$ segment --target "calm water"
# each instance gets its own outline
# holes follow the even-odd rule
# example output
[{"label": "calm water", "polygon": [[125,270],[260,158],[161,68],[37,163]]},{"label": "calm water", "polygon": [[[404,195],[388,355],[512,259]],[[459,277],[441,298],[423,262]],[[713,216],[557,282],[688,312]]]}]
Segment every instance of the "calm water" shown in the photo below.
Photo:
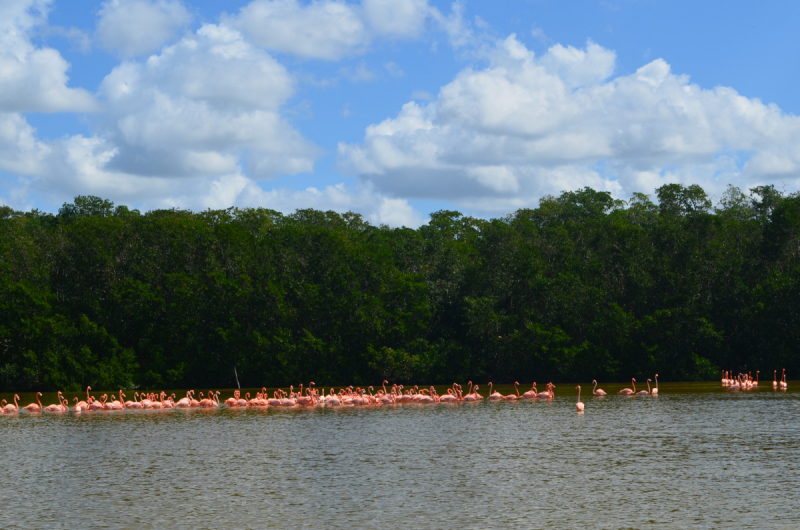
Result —
[{"label": "calm water", "polygon": [[[594,399],[584,393],[585,414],[576,414],[574,385],[560,384],[553,402],[490,403],[451,405],[414,405],[306,410],[130,411],[109,413],[0,415],[0,466],[3,488],[0,498],[0,528],[398,528],[640,528],[654,526],[669,528],[800,528],[800,383],[790,382],[789,392],[773,392],[769,382],[756,392],[728,394],[717,384],[661,384],[659,397]],[[623,385],[602,385],[613,393]]]}]

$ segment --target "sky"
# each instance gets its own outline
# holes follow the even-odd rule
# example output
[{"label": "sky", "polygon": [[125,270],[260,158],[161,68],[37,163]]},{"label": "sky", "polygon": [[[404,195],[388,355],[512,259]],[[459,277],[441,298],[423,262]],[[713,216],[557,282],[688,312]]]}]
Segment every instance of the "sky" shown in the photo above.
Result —
[{"label": "sky", "polygon": [[433,0],[196,0],[110,0],[106,1],[4,0],[0,4],[0,203],[22,210],[54,211],[77,195],[94,195],[143,210],[178,207],[197,211],[231,207],[265,207],[289,214],[299,208],[357,212],[374,224],[416,227],[426,222],[430,213],[444,208],[488,219],[537,205],[541,197],[588,186],[624,200],[667,183],[698,184],[717,200],[730,183],[743,189],[770,183],[789,193],[800,189],[800,38],[794,27],[800,18],[799,1],[574,0],[443,1]]}]

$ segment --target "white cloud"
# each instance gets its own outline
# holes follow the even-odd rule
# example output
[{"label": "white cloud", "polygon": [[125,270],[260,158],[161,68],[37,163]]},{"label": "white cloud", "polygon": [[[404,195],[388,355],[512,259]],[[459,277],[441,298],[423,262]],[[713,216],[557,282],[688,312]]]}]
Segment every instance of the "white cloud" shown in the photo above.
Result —
[{"label": "white cloud", "polygon": [[306,59],[338,60],[344,57],[365,53],[375,38],[392,39],[416,39],[424,31],[426,20],[431,17],[441,20],[447,19],[435,9],[430,7],[427,0],[363,0],[360,5],[337,0],[314,0],[306,4],[296,0],[253,0],[234,15],[223,16],[222,23],[240,30],[255,43],[270,50],[286,53]]},{"label": "white cloud", "polygon": [[0,171],[23,174],[35,174],[41,172],[41,166],[40,162],[50,151],[49,147],[37,140],[35,131],[19,113],[0,113]]},{"label": "white cloud", "polygon": [[321,210],[333,210],[341,213],[352,211],[362,214],[366,220],[375,225],[384,224],[395,227],[406,226],[415,228],[427,221],[421,214],[410,205],[406,199],[392,198],[376,192],[369,185],[350,188],[342,183],[319,189],[310,186],[304,190],[276,189],[265,191],[252,184],[243,187],[237,200],[245,204],[256,204],[290,214],[297,209],[310,208]]},{"label": "white cloud", "polygon": [[266,52],[244,41],[240,34],[230,28],[208,25],[143,61],[127,61],[114,68],[101,84],[102,112],[93,122],[96,136],[73,135],[47,143],[36,140],[35,130],[17,113],[0,113],[0,169],[21,176],[11,191],[16,197],[36,195],[53,205],[77,194],[94,194],[120,201],[167,207],[185,199],[184,207],[206,207],[210,202],[231,200],[231,186],[245,179],[248,183],[282,174],[310,171],[321,150],[302,136],[282,116],[283,107],[294,92],[294,78]]},{"label": "white cloud", "polygon": [[430,15],[430,9],[427,0],[363,0],[362,8],[366,18],[375,33],[382,36],[401,37],[415,37],[423,30],[425,19]]},{"label": "white cloud", "polygon": [[363,51],[369,43],[370,35],[359,12],[354,6],[341,2],[322,0],[304,6],[296,0],[255,0],[241,9],[237,15],[225,18],[224,22],[242,31],[255,43],[268,49],[308,58],[332,60]]},{"label": "white cloud", "polygon": [[93,96],[84,90],[67,87],[69,64],[56,49],[44,47],[37,47],[32,44],[29,34],[33,29],[46,23],[48,1],[24,0],[6,0],[0,4],[0,112],[23,112],[92,111],[96,106]]},{"label": "white cloud", "polygon": [[280,173],[292,174],[311,170],[319,149],[306,140],[281,117],[280,108],[294,92],[294,80],[284,67],[265,52],[247,43],[238,32],[225,27],[205,25],[196,32],[143,62],[126,62],[115,68],[102,83],[100,92],[106,100],[105,136],[115,143],[118,152],[108,164],[115,169],[134,174],[167,176],[218,175],[234,173],[244,162],[248,175],[264,179]]},{"label": "white cloud", "polygon": [[490,214],[507,213],[522,205],[532,205],[540,195],[586,186],[608,190],[625,199],[633,191],[647,192],[666,182],[699,183],[715,194],[730,182],[744,187],[778,179],[800,185],[800,118],[783,113],[778,107],[741,96],[729,88],[704,89],[689,82],[688,77],[671,73],[669,64],[658,58],[631,74],[610,78],[614,70],[614,53],[590,42],[584,50],[556,45],[538,58],[512,35],[498,45],[484,69],[466,68],[441,89],[436,100],[428,104],[406,103],[397,116],[366,128],[363,144],[339,144],[339,164],[383,192],[396,196],[454,200],[457,204]]},{"label": "white cloud", "polygon": [[188,26],[193,18],[180,0],[110,0],[104,2],[98,13],[96,37],[102,47],[108,51],[127,57],[141,56],[159,50],[164,44],[178,36],[179,32]]}]

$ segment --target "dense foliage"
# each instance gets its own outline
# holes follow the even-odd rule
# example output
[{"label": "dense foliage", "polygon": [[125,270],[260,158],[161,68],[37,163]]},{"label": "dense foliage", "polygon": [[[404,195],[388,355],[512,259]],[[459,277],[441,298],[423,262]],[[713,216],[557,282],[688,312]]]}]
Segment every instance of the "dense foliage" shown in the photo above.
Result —
[{"label": "dense foliage", "polygon": [[488,221],[440,210],[419,230],[370,226],[360,215],[304,210],[288,216],[266,209],[230,209],[196,213],[174,209],[141,213],[95,197],[78,197],[55,215],[0,208],[0,390],[142,387],[233,386],[235,369],[242,386],[281,385],[313,380],[320,384],[366,383],[383,380],[433,383],[467,379],[503,381],[621,379],[658,373],[666,380],[716,379],[719,368],[770,371],[785,367],[795,374],[800,368],[796,351],[800,343],[800,196],[782,194],[770,186],[754,188],[749,196],[731,186],[715,209],[700,187],[671,184],[657,189],[657,204],[639,193],[628,203],[588,188],[542,199],[539,207]]}]

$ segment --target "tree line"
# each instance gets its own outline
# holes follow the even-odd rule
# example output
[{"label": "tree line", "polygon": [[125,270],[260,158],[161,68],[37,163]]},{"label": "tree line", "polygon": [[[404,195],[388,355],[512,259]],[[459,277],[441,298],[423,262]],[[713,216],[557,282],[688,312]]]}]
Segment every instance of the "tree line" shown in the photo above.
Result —
[{"label": "tree line", "polygon": [[589,187],[542,198],[538,207],[489,221],[440,210],[418,229],[373,226],[357,214],[302,210],[290,215],[260,208],[191,211],[175,209],[140,212],[97,197],[80,196],[54,214],[0,207],[0,391],[108,388],[229,387],[235,385],[235,369],[242,386],[276,386],[313,380],[319,385],[367,384],[382,381],[429,383],[490,379],[494,381],[620,380],[658,372],[663,380],[705,380],[719,378],[719,369],[800,371],[800,196],[762,185],[745,193],[731,185],[715,207],[701,187],[670,184],[658,188],[654,197],[636,193],[628,202]]}]

